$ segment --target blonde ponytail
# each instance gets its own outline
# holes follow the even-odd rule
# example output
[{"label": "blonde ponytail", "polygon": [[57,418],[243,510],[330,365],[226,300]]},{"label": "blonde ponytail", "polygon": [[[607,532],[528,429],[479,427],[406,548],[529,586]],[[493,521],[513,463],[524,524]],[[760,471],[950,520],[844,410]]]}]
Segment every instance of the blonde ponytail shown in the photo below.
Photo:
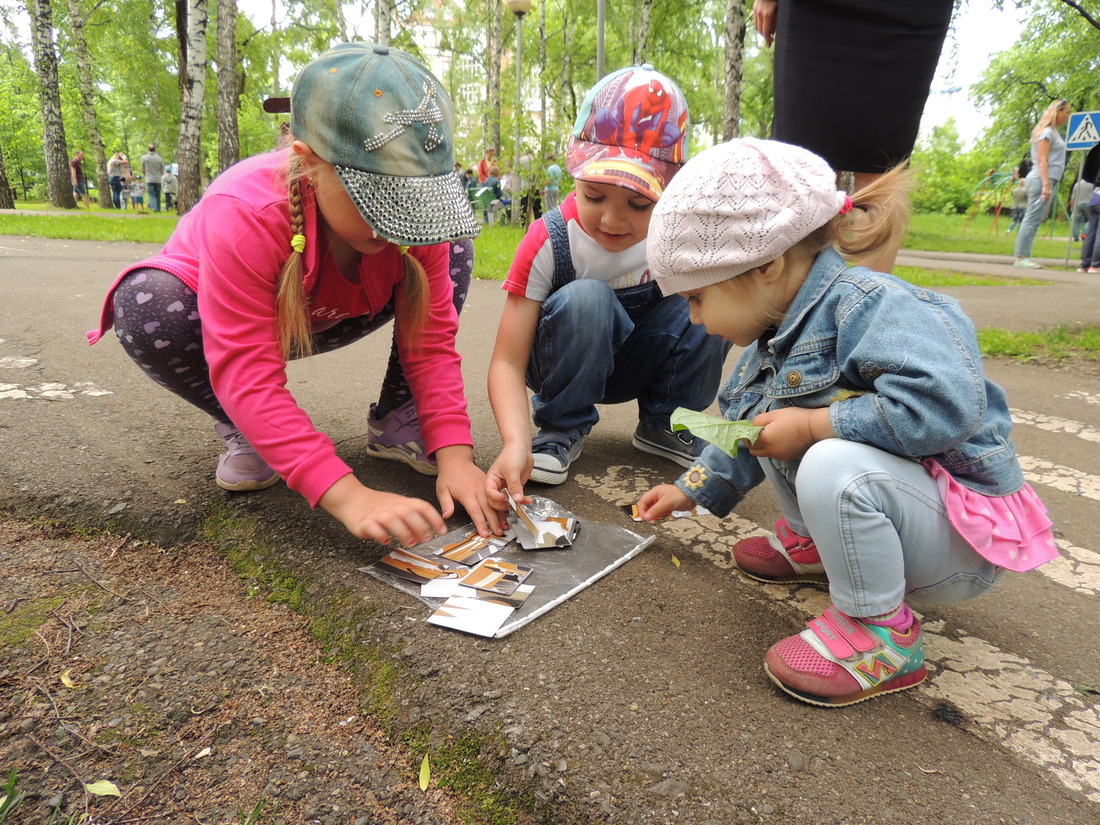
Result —
[{"label": "blonde ponytail", "polygon": [[912,187],[912,175],[906,164],[900,164],[851,195],[852,209],[837,216],[812,233],[802,242],[814,254],[829,246],[834,246],[848,259],[863,258],[883,248],[897,248],[907,232],[909,213],[909,192]]}]

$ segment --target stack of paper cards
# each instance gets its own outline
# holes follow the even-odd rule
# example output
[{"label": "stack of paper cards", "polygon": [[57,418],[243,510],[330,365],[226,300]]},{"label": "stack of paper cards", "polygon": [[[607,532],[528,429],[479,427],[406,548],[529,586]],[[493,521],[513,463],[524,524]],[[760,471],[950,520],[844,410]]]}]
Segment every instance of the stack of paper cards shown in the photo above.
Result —
[{"label": "stack of paper cards", "polygon": [[552,517],[542,520],[533,519],[524,508],[509,495],[508,500],[517,520],[514,528],[517,540],[524,550],[549,549],[564,549],[572,546],[580,525],[575,517]]}]

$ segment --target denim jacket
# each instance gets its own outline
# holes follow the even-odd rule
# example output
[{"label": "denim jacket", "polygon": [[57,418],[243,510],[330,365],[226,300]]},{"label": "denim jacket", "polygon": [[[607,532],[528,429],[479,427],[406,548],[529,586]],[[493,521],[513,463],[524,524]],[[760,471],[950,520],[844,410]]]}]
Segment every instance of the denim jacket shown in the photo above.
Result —
[{"label": "denim jacket", "polygon": [[[870,445],[913,460],[934,459],[962,484],[987,496],[1004,496],[1018,491],[1025,483],[1010,439],[1011,421],[1003,389],[984,377],[974,327],[955,300],[862,267],[850,268],[833,248],[819,254],[778,329],[769,339],[761,339],[742,354],[719,396],[720,411],[727,420],[750,420],[760,413],[788,406],[811,408],[829,407],[830,422],[837,437]],[[726,515],[764,476],[758,459],[742,448],[735,459],[711,444],[675,484],[694,501],[718,515]]]}]

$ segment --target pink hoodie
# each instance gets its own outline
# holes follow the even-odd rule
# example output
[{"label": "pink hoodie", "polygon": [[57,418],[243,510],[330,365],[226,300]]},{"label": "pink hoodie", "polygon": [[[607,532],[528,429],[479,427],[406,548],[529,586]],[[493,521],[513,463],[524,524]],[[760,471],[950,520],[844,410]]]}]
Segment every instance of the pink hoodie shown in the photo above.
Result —
[{"label": "pink hoodie", "polygon": [[[290,153],[286,150],[246,159],[215,178],[195,208],[183,217],[160,254],[128,267],[113,284],[104,303],[99,329],[87,334],[92,345],[113,325],[113,291],[119,280],[134,269],[149,267],[166,270],[197,292],[203,332],[203,342],[213,390],[231,420],[274,470],[315,507],[328,488],[352,469],[337,456],[332,440],[317,430],[286,388],[287,377],[276,334],[275,290],[280,271],[290,252],[291,232],[286,187],[282,176]],[[418,341],[397,340],[402,362],[416,404],[428,453],[450,445],[473,445],[455,338],[459,324],[452,302],[448,244],[410,249],[426,270],[429,287],[428,320]],[[405,271],[399,252],[393,245],[376,254],[360,258],[361,289],[352,306],[331,308],[374,316],[397,294]],[[321,259],[320,251],[328,248],[318,235],[318,213],[311,189],[302,189],[306,240],[303,284],[308,299],[315,295],[319,279],[343,278],[329,258]]]}]

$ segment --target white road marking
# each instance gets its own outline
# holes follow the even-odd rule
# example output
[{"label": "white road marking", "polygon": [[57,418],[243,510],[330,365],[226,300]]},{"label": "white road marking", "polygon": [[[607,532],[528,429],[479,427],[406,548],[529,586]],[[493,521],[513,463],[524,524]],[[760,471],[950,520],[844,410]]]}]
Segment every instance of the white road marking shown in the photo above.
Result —
[{"label": "white road marking", "polygon": [[1020,455],[1018,459],[1028,483],[1043,485],[1065,492],[1091,499],[1100,502],[1100,477],[1040,459]]},{"label": "white road marking", "polygon": [[1100,430],[1081,422],[1043,414],[1015,409],[1009,409],[1014,423],[1020,425],[1034,426],[1038,429],[1050,432],[1068,434],[1095,443],[1100,443]]},{"label": "white road marking", "polygon": [[1100,395],[1090,393],[1083,391],[1073,391],[1061,395],[1060,397],[1073,400],[1082,400],[1090,404],[1100,404]]},{"label": "white road marking", "polygon": [[46,382],[34,386],[5,383],[0,383],[0,399],[68,401],[73,400],[78,396],[84,396],[95,397],[113,394],[111,391],[99,389],[91,382],[79,382],[70,386],[57,382]]},{"label": "white road marking", "polygon": [[[930,679],[907,694],[931,709],[947,700],[969,718],[968,728],[977,736],[1047,770],[1065,786],[1100,802],[1100,708],[1072,685],[1031,665],[1028,661],[939,620],[924,625]],[[724,519],[710,516],[666,520],[661,525],[662,534],[722,568],[733,567],[729,549],[736,540],[763,532],[761,527],[732,514]],[[1043,567],[1053,568],[1051,578],[1090,595],[1095,594],[1100,576],[1100,556],[1087,550],[1062,543],[1060,548],[1069,555]],[[616,466],[601,479],[579,474],[574,478],[583,487],[616,504],[635,503],[650,482],[631,467]],[[826,588],[782,585],[759,585],[764,591],[804,620],[820,614],[831,603]]]}]

